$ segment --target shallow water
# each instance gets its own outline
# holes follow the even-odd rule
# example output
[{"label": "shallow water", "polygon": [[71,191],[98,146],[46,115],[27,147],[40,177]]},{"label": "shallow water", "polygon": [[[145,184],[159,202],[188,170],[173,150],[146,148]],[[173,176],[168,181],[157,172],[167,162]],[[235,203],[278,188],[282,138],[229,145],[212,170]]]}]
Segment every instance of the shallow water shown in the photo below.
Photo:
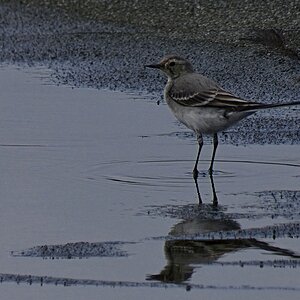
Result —
[{"label": "shallow water", "polygon": [[[194,139],[186,134],[186,129],[177,124],[165,105],[157,105],[153,100],[135,95],[109,91],[53,85],[48,78],[50,72],[42,68],[20,69],[13,67],[1,67],[0,72],[1,89],[0,116],[1,127],[0,166],[2,173],[0,184],[1,205],[0,220],[0,235],[1,290],[6,299],[28,299],[38,296],[44,299],[87,299],[109,298],[148,299],[162,296],[166,299],[181,298],[189,291],[189,297],[196,299],[200,296],[227,299],[236,298],[299,299],[299,254],[300,162],[299,145],[257,145],[245,146],[219,145],[214,182],[218,199],[218,206],[212,204],[212,188],[210,179],[206,172],[211,154],[211,144],[205,145],[200,166],[199,187],[204,204],[199,206],[191,171],[196,151]],[[61,285],[71,285],[63,290]]]}]

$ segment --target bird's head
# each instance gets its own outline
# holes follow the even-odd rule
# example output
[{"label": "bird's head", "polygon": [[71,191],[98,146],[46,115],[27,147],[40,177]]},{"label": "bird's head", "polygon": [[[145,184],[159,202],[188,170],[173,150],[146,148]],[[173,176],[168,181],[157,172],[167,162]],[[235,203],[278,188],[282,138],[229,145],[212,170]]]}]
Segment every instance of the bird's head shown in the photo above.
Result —
[{"label": "bird's head", "polygon": [[168,55],[163,58],[158,64],[153,64],[147,65],[144,67],[160,69],[162,71],[170,78],[174,79],[186,73],[190,73],[193,72],[193,68],[190,62],[185,59],[175,55]]}]

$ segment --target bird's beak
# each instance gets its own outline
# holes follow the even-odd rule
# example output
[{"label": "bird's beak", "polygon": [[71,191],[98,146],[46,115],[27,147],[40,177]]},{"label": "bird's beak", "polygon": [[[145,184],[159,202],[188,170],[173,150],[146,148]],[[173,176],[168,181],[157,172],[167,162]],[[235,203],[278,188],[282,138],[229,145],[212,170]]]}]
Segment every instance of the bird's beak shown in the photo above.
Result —
[{"label": "bird's beak", "polygon": [[148,65],[145,65],[145,67],[150,68],[161,69],[162,67],[162,65],[160,64],[152,64]]}]

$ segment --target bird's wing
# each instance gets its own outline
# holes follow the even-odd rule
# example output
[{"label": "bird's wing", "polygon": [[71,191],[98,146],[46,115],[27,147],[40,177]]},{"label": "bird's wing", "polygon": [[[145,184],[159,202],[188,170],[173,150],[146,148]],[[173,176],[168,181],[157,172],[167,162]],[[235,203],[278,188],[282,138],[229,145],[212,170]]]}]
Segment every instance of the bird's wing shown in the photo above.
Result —
[{"label": "bird's wing", "polygon": [[234,110],[247,110],[259,106],[260,104],[256,102],[250,102],[240,98],[225,90],[219,87],[216,83],[201,75],[193,73],[194,76],[190,78],[184,78],[180,81],[174,84],[173,85],[168,92],[168,96],[174,101],[183,106],[196,107],[206,106],[213,107],[226,108]]},{"label": "bird's wing", "polygon": [[251,105],[253,104],[257,105],[257,103],[247,101],[235,96],[228,92],[221,90],[209,90],[205,91],[191,93],[185,92],[179,92],[175,93],[170,90],[169,95],[175,102],[184,106],[189,106],[193,107],[202,106],[226,107],[236,108],[247,105]]}]

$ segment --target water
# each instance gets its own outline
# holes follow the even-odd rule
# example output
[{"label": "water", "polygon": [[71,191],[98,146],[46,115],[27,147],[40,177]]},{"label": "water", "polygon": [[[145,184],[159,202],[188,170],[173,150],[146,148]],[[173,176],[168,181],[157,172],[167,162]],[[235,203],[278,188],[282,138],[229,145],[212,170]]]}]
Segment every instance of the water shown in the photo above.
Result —
[{"label": "water", "polygon": [[[298,299],[299,289],[299,188],[300,166],[299,146],[284,145],[246,146],[219,145],[214,180],[219,206],[212,205],[212,185],[206,173],[211,153],[211,145],[207,143],[201,156],[199,186],[204,205],[199,206],[191,172],[196,151],[194,139],[185,134],[187,130],[177,124],[165,105],[157,105],[153,100],[135,95],[101,90],[54,85],[48,80],[49,72],[43,68],[27,69],[4,67],[0,71],[1,90],[0,115],[0,168],[2,172],[0,184],[1,207],[0,218],[0,258],[2,278],[1,293],[7,299],[28,298],[59,299],[91,299],[108,298],[149,299],[153,297],[171,299],[181,298],[188,293],[190,299],[199,299],[199,294],[217,299],[249,298],[280,299]],[[92,249],[101,249],[106,245],[111,245],[109,255],[88,257]],[[48,248],[56,250],[49,256]],[[106,242],[124,242],[112,245]],[[31,276],[18,278],[18,274]]]}]

